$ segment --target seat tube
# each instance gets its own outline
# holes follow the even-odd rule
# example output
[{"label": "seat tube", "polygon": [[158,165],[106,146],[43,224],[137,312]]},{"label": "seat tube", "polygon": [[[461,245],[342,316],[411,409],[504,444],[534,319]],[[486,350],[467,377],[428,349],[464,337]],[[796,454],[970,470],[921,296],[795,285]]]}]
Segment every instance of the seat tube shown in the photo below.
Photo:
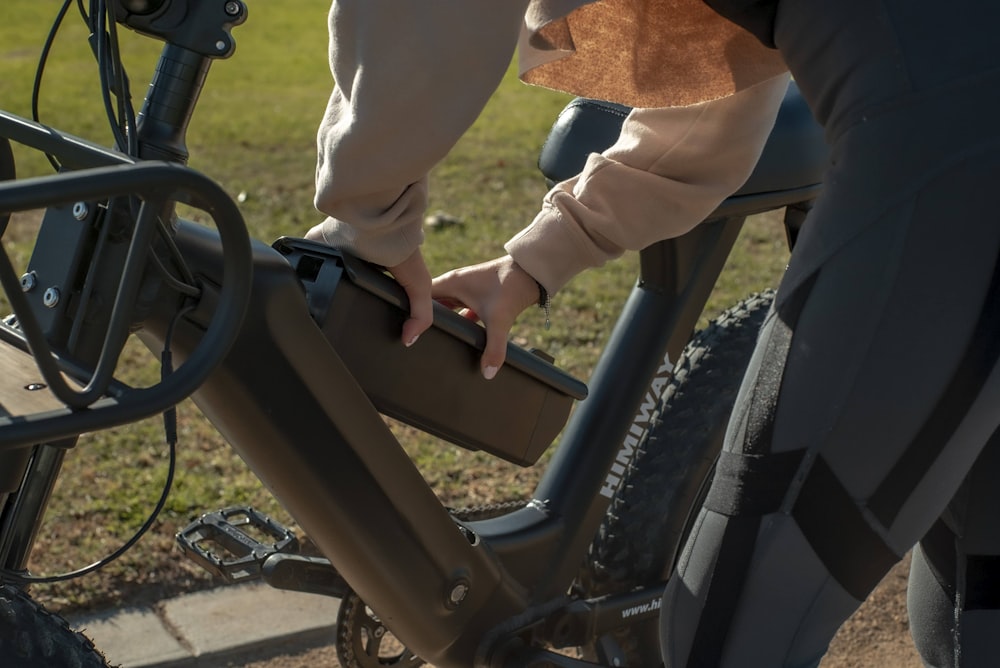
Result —
[{"label": "seat tube", "polygon": [[[544,501],[553,513],[563,518],[567,529],[562,548],[568,554],[582,554],[604,516],[658,398],[657,388],[669,381],[674,366],[695,327],[745,219],[741,217],[705,222],[681,238],[662,241],[641,252],[642,272],[623,309],[589,383],[590,394],[572,416],[560,444],[535,492],[535,498]],[[561,570],[545,574],[544,579],[551,584],[553,595],[572,578],[579,563],[570,559],[556,559],[553,568]]]}]

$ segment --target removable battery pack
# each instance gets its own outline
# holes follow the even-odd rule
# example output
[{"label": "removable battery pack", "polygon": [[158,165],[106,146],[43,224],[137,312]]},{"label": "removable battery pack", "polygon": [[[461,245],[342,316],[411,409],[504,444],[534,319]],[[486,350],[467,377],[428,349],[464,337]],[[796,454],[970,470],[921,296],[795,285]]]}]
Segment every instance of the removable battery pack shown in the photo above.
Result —
[{"label": "removable battery pack", "polygon": [[305,286],[310,312],[346,366],[381,413],[467,449],[482,450],[522,466],[533,465],[565,426],[574,401],[587,397],[587,385],[554,366],[543,354],[508,343],[506,362],[494,379],[487,382],[481,375],[479,361],[486,342],[486,329],[439,304],[434,303],[434,325],[409,349],[400,342],[401,327],[408,315],[408,300],[402,288],[380,268],[322,244],[295,238],[280,238],[273,246],[288,259]]}]

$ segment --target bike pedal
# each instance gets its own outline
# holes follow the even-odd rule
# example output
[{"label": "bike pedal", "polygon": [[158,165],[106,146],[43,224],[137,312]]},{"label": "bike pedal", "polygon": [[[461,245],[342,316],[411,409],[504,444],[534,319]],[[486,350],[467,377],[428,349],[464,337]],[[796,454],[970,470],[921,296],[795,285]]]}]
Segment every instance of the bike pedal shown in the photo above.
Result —
[{"label": "bike pedal", "polygon": [[249,507],[232,507],[202,515],[175,536],[183,553],[211,573],[231,583],[239,583],[260,578],[264,562],[274,554],[295,554],[298,550],[298,541],[294,533],[267,516]]}]

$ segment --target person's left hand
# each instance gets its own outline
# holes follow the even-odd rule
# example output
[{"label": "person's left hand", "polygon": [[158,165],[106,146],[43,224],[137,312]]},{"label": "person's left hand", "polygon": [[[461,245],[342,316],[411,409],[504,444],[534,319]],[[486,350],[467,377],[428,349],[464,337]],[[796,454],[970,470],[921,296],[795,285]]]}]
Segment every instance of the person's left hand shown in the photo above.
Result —
[{"label": "person's left hand", "polygon": [[529,275],[508,255],[488,262],[453,270],[433,279],[431,293],[434,298],[449,307],[457,309],[466,317],[473,320],[481,320],[486,327],[487,341],[481,360],[481,372],[487,380],[494,378],[505,360],[507,337],[518,315],[530,306],[537,303],[539,298],[539,289],[534,279]]}]

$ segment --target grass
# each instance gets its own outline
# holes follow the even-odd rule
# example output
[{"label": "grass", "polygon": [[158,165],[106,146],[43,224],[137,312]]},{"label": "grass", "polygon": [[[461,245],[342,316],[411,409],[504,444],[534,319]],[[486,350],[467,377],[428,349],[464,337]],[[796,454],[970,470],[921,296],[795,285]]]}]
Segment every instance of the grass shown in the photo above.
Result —
[{"label": "grass", "polygon": [[[254,238],[269,241],[281,235],[300,235],[319,219],[311,205],[315,131],[332,84],[326,63],[326,9],[322,3],[291,0],[279,4],[250,1],[250,21],[233,31],[238,44],[235,58],[214,65],[188,137],[192,166],[216,178],[231,195],[238,197]],[[535,165],[539,148],[567,96],[519,84],[511,70],[480,119],[431,176],[431,211],[444,211],[465,223],[428,236],[425,253],[433,273],[500,255],[503,242],[533,218],[546,187]],[[167,505],[151,533],[122,559],[93,576],[37,590],[48,604],[61,610],[107,604],[120,596],[157,595],[204,587],[212,583],[202,571],[181,558],[173,546],[173,533],[202,511],[235,504],[251,504],[287,523],[293,522],[192,404],[180,405],[180,447],[176,483]],[[85,436],[69,454],[31,567],[39,573],[61,572],[89,563],[112,551],[139,526],[155,502],[166,473],[166,456],[159,420],[151,419],[136,425]],[[541,313],[525,313],[515,332],[518,341],[548,350],[573,374],[586,379],[636,273],[636,257],[632,255],[576,278],[554,301],[551,331],[543,331]],[[397,434],[441,499],[460,506],[519,497],[529,493],[543,466],[523,469],[437,442],[409,428],[394,425]],[[72,8],[47,68],[40,105],[42,121],[104,144],[111,142],[96,90],[96,72],[80,19]],[[0,107],[23,116],[30,115],[29,93],[40,48],[58,4],[49,0],[5,0],[4,22],[0,23]],[[781,226],[770,216],[750,220],[707,311],[713,314],[750,292],[773,285],[785,263]],[[124,33],[122,37],[134,96],[140,100],[160,47],[150,40]],[[5,247],[19,266],[26,266],[38,217],[22,216],[4,236]],[[141,380],[155,377],[156,365],[137,345],[127,350],[127,374]],[[41,156],[17,149],[20,176],[46,173],[49,167]]]}]

